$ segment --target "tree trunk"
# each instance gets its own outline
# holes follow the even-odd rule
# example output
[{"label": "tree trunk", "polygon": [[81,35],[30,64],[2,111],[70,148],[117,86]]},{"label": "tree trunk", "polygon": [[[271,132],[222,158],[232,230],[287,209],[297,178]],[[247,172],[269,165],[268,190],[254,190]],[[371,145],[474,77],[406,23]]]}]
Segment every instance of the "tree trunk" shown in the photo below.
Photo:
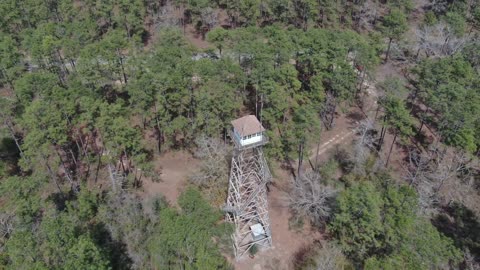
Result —
[{"label": "tree trunk", "polygon": [[262,115],[264,102],[263,101],[263,93],[260,97],[260,104],[259,119],[262,124]]},{"label": "tree trunk", "polygon": [[258,119],[259,116],[258,111],[258,90],[256,86],[255,89],[255,115]]},{"label": "tree trunk", "polygon": [[337,104],[334,102],[336,102],[334,99],[333,103],[334,101],[333,107],[330,113],[330,117],[328,127],[328,129],[331,129],[333,127],[335,115],[336,109]]},{"label": "tree trunk", "polygon": [[76,71],[75,61],[72,59],[70,59],[70,63],[72,67],[72,68],[76,73],[77,69]]},{"label": "tree trunk", "polygon": [[386,126],[383,130],[383,133],[381,135],[381,141],[380,150],[383,146],[383,145],[386,134],[388,128]]},{"label": "tree trunk", "polygon": [[394,145],[397,137],[397,133],[395,133],[391,146],[389,152],[385,166],[385,167],[389,167],[388,166],[390,159],[393,148]]},{"label": "tree trunk", "polygon": [[52,180],[53,180],[60,194],[64,194],[63,193],[58,183],[57,178],[50,166],[48,162],[48,157],[47,157],[42,153],[41,155],[43,159],[44,161],[45,159],[45,164]]},{"label": "tree trunk", "polygon": [[56,152],[59,159],[65,171],[65,175],[67,179],[70,183],[72,191],[74,191],[74,193],[77,193],[78,191],[78,187],[73,179],[72,175],[70,173],[69,169],[66,165],[59,151],[58,150],[56,145],[54,145],[55,152]]},{"label": "tree trunk", "polygon": [[57,55],[59,59],[59,61],[60,61],[65,73],[65,74],[69,74],[69,71],[62,56],[61,55],[60,51],[58,50],[56,50]]},{"label": "tree trunk", "polygon": [[156,101],[154,104],[155,110],[155,118],[157,133],[157,144],[158,152],[160,155],[162,144],[163,139],[162,135],[162,131],[159,119],[158,118],[158,109]]},{"label": "tree trunk", "polygon": [[315,160],[314,171],[318,171],[318,159],[319,155],[320,143],[320,137],[319,135],[319,139],[317,143],[316,154]]},{"label": "tree trunk", "polygon": [[89,135],[88,133],[85,141],[84,143],[81,133],[79,137],[80,139],[81,145],[83,156],[85,157],[89,154],[87,153],[88,147]]},{"label": "tree trunk", "polygon": [[380,151],[382,147],[384,139],[387,129],[386,125],[385,127],[386,116],[384,116],[384,123],[382,123],[382,128],[380,134],[380,138],[378,148],[377,150]]},{"label": "tree trunk", "polygon": [[299,179],[301,178],[302,164],[303,166],[304,150],[305,141],[303,138],[302,141],[299,145],[298,152],[298,163],[297,174],[297,178]]},{"label": "tree trunk", "polygon": [[122,73],[125,85],[126,83],[127,85],[128,80],[127,82],[127,77],[125,71],[123,60],[122,56],[119,50],[117,48],[117,53],[119,58],[120,66],[121,64]]},{"label": "tree trunk", "polygon": [[380,132],[380,137],[378,141],[377,151],[380,151],[381,150],[381,146],[383,142],[383,137],[382,137],[385,127],[386,126],[382,125],[382,128]]},{"label": "tree trunk", "polygon": [[362,76],[362,78],[357,92],[357,96],[358,98],[358,94],[361,93],[365,79],[366,75],[366,70],[364,70]]},{"label": "tree trunk", "polygon": [[22,158],[25,158],[23,150],[22,150],[19,142],[15,135],[15,131],[14,131],[12,123],[6,119],[5,119],[4,123],[7,127],[10,133],[10,135],[13,139],[17,147]]},{"label": "tree trunk", "polygon": [[388,62],[389,56],[391,45],[393,38],[389,38],[389,41],[387,49],[385,58],[385,62]]},{"label": "tree trunk", "polygon": [[378,114],[380,110],[380,105],[377,100],[377,108],[375,114],[374,121],[376,122],[378,115]]},{"label": "tree trunk", "polygon": [[423,127],[424,125],[424,120],[422,117],[421,121],[421,125],[418,131],[419,136],[420,135]]},{"label": "tree trunk", "polygon": [[78,167],[77,159],[76,159],[74,154],[72,150],[73,149],[69,149],[69,151],[73,161],[74,161],[75,166]]},{"label": "tree trunk", "polygon": [[118,191],[117,190],[116,181],[115,176],[114,176],[112,167],[111,163],[108,163],[107,167],[108,169],[110,179],[112,183],[112,187],[114,192]]},{"label": "tree trunk", "polygon": [[420,50],[420,47],[417,51],[415,58],[415,61],[417,61],[420,53],[421,48]]},{"label": "tree trunk", "polygon": [[96,184],[98,177],[101,165],[101,158],[103,155],[103,148],[101,152],[98,156],[98,159],[96,172],[94,181]]}]

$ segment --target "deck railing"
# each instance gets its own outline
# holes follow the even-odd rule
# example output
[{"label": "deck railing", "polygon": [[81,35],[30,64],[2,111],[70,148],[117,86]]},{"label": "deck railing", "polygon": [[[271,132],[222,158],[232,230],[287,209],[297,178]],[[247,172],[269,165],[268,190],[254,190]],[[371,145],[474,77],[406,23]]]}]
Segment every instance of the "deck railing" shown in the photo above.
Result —
[{"label": "deck railing", "polygon": [[269,140],[265,133],[262,134],[262,138],[260,141],[253,143],[245,145],[242,145],[241,143],[235,135],[231,129],[229,132],[229,135],[234,143],[235,147],[235,149],[241,151],[252,148],[265,145]]}]

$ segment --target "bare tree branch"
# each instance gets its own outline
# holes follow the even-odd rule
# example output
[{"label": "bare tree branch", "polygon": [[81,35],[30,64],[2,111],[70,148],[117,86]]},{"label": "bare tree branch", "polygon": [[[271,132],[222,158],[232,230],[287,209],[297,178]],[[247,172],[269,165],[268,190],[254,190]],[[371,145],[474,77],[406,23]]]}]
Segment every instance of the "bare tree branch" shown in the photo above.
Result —
[{"label": "bare tree branch", "polygon": [[219,205],[224,202],[228,186],[229,166],[228,153],[230,152],[227,146],[220,140],[205,136],[201,136],[196,139],[197,150],[194,155],[203,161],[199,170],[189,177],[189,181],[203,190],[211,202]]},{"label": "bare tree branch", "polygon": [[325,221],[330,217],[332,210],[332,202],[337,192],[334,188],[322,184],[320,174],[313,171],[309,171],[302,176],[302,177],[293,183],[293,190],[290,199],[290,206],[296,213],[309,218],[312,222],[314,224],[318,225]]}]

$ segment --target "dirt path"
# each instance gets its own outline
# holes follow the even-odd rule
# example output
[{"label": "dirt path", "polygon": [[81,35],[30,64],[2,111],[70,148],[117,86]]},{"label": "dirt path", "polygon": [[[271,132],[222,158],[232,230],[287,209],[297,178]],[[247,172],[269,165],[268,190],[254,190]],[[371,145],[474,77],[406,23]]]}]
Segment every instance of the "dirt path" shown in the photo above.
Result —
[{"label": "dirt path", "polygon": [[351,140],[355,134],[358,128],[353,128],[355,129],[346,130],[342,130],[335,134],[336,133],[332,134],[335,135],[330,139],[318,147],[318,152],[316,153],[312,153],[309,157],[310,161],[314,161],[315,160],[317,155],[321,156],[329,150],[336,146],[337,145],[344,145],[351,141]]},{"label": "dirt path", "polygon": [[[328,159],[328,155],[324,155],[330,150],[333,149],[337,146],[348,146],[354,140],[360,121],[367,118],[374,119],[377,108],[377,101],[380,96],[379,90],[375,87],[377,83],[376,79],[371,78],[365,80],[362,87],[364,92],[363,101],[363,108],[353,107],[351,109],[348,113],[339,115],[335,120],[335,125],[331,130],[323,131],[320,136],[319,140],[322,142],[320,146],[312,146],[308,154],[310,164],[314,165],[315,161],[320,162],[318,163],[324,162]],[[379,66],[375,73],[375,78],[379,78],[384,79],[388,76],[395,75],[399,75],[389,63]],[[304,168],[309,169],[309,164],[307,163]]]}]

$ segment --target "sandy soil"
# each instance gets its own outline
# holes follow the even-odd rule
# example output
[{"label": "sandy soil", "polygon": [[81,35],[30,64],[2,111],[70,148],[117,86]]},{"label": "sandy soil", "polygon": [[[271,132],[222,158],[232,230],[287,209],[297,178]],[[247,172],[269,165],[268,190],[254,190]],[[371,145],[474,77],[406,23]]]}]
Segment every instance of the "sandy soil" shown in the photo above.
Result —
[{"label": "sandy soil", "polygon": [[[291,215],[289,209],[289,200],[288,193],[290,180],[293,180],[287,171],[277,168],[272,168],[274,175],[274,184],[270,186],[270,190],[268,194],[269,210],[271,225],[273,246],[271,249],[260,251],[254,259],[245,256],[239,261],[235,262],[230,258],[236,269],[241,270],[254,269],[258,270],[263,269],[281,270],[292,269],[292,262],[296,252],[306,245],[310,245],[317,239],[321,239],[322,235],[317,232],[312,232],[307,226],[299,232],[289,229],[289,220]],[[175,205],[178,197],[187,185],[187,178],[191,174],[199,167],[201,161],[192,157],[191,153],[184,151],[171,151],[155,158],[156,171],[161,172],[160,176],[161,182],[154,182],[149,179],[145,179],[144,182],[142,195],[146,197],[162,194],[171,204]]]},{"label": "sandy soil", "polygon": [[187,183],[187,179],[197,168],[198,170],[201,161],[192,157],[191,153],[184,151],[172,151],[156,157],[154,162],[155,166],[155,171],[160,172],[160,182],[154,182],[150,179],[145,179],[143,186],[143,196],[148,197],[160,194],[164,195],[167,201],[172,204],[175,204],[178,197],[184,189]]},{"label": "sandy soil", "polygon": [[[309,160],[305,160],[304,169],[311,169],[311,165],[314,165],[316,161],[320,163],[327,161],[330,155],[329,152],[333,149],[338,146],[343,147],[348,147],[351,143],[355,136],[357,128],[358,122],[359,110],[353,109],[350,113],[344,114],[340,114],[335,120],[335,126],[331,129],[322,131],[319,140],[321,142],[319,147],[316,145],[312,145],[308,155]],[[352,117],[353,114],[356,117]]]},{"label": "sandy soil", "polygon": [[203,38],[201,34],[197,33],[197,32],[194,27],[190,24],[189,23],[186,27],[185,32],[185,36],[189,42],[197,48],[201,49],[205,49],[211,47],[212,47],[206,40],[206,38]]},{"label": "sandy soil", "polygon": [[235,270],[264,270],[268,269],[275,270],[282,270],[293,269],[293,260],[296,252],[306,245],[312,244],[314,240],[321,239],[322,235],[320,233],[311,231],[307,226],[298,232],[289,228],[289,220],[291,215],[289,209],[289,198],[288,196],[289,182],[293,180],[286,170],[275,170],[274,187],[272,185],[268,194],[269,211],[271,226],[273,247],[269,249],[259,251],[253,259],[247,256],[242,257],[239,261],[234,262]]}]

